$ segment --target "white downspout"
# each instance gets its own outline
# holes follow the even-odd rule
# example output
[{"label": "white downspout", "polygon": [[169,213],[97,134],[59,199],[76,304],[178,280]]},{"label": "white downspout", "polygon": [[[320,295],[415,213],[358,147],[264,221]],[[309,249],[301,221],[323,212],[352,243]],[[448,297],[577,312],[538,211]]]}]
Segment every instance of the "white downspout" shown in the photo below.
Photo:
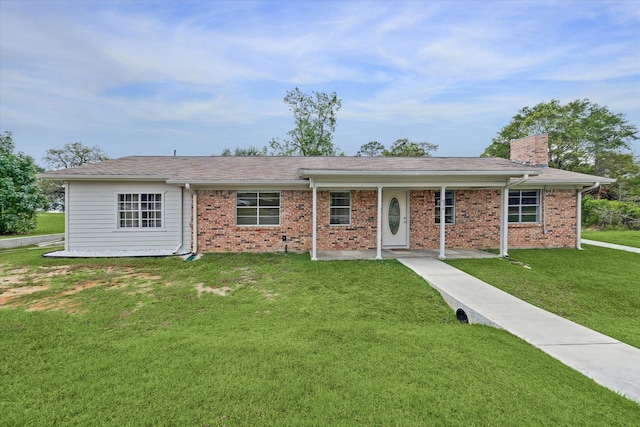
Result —
[{"label": "white downspout", "polygon": [[523,183],[529,180],[529,175],[527,172],[524,177],[517,181],[506,185],[501,189],[502,193],[501,195],[502,202],[501,200],[500,237],[500,257],[508,257],[508,197],[509,189],[513,187]]},{"label": "white downspout", "polygon": [[440,242],[439,259],[446,259],[445,252],[446,245],[445,239],[446,233],[445,235],[446,220],[445,216],[446,212],[446,204],[445,199],[446,199],[445,195],[446,187],[442,186],[440,190]]},{"label": "white downspout", "polygon": [[64,236],[65,243],[64,248],[65,246],[65,252],[69,250],[69,201],[70,184],[69,181],[64,181],[63,186],[65,189],[65,193],[64,197],[65,197],[64,203],[65,211],[65,238]]},{"label": "white downspout", "polygon": [[180,189],[180,223],[181,227],[180,228],[179,243],[178,247],[174,250],[174,254],[176,254],[183,248],[184,244],[184,190],[181,186]]},{"label": "white downspout", "polygon": [[382,221],[382,186],[378,186],[378,192],[377,215],[377,220],[376,243],[376,259],[381,261],[382,257],[382,226],[383,228]]},{"label": "white downspout", "polygon": [[583,193],[594,189],[600,187],[600,182],[596,182],[593,186],[577,191],[577,199],[576,232],[576,249],[582,250],[581,243],[581,233],[582,211],[582,206],[581,208],[582,201],[582,197]]},{"label": "white downspout", "polygon": [[186,182],[185,187],[192,195],[192,249],[192,253],[197,254],[198,247],[197,244],[197,193],[191,189],[190,184]]},{"label": "white downspout", "polygon": [[312,254],[311,259],[316,262],[317,258],[317,200],[317,187],[313,184],[312,191],[312,250]]}]

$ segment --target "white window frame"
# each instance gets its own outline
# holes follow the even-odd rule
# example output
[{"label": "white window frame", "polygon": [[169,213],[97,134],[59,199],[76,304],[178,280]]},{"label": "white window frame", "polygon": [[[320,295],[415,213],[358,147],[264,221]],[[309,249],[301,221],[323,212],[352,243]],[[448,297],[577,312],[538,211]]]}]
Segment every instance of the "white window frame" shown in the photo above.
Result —
[{"label": "white window frame", "polygon": [[[236,191],[235,216],[235,225],[241,227],[271,227],[280,226],[281,200],[281,191],[271,191],[261,190],[259,191]],[[265,215],[261,216],[260,210],[265,211],[270,210],[274,211],[277,210],[277,223],[261,223],[261,218],[265,221],[269,218],[276,218],[276,215]],[[266,203],[268,198],[267,194],[277,194],[278,202],[277,206],[271,205]],[[255,217],[255,223],[240,223],[239,218],[244,218],[249,219]],[[244,196],[244,199],[240,198],[240,195],[252,195],[255,194],[255,204],[251,204],[252,196]],[[255,210],[255,215],[248,215],[253,210]],[[244,215],[239,216],[239,213],[244,213]],[[262,200],[266,204],[261,204]],[[245,201],[241,204],[241,200]]]},{"label": "white window frame", "polygon": [[[540,223],[540,214],[541,209],[540,189],[518,189],[516,190],[510,189],[508,199],[508,223],[513,224],[531,224]],[[523,221],[522,216],[532,216],[531,208],[535,208],[535,220],[531,221]],[[535,195],[530,194],[524,195],[522,193],[535,193]],[[531,203],[533,197],[535,197],[535,203]],[[517,216],[517,220],[513,220],[511,219]],[[527,202],[523,204],[523,200],[527,200]],[[523,213],[523,207],[527,212]]]},{"label": "white window frame", "polygon": [[[455,224],[455,190],[445,190],[445,225]],[[440,225],[440,190],[436,190],[434,195],[435,199],[435,224]],[[451,196],[451,204],[446,204],[449,197],[447,197],[450,192]]]},{"label": "white window frame", "polygon": [[[329,224],[332,226],[346,226],[351,225],[351,191],[330,191],[329,196],[329,211],[330,217]],[[347,205],[334,205],[334,199],[333,195],[335,195],[340,199],[344,200],[344,198],[337,195],[348,195],[347,199],[348,203]],[[346,217],[346,222],[341,222],[337,219],[341,218]],[[345,215],[344,213],[339,214],[338,211],[342,212],[346,211],[348,213]]]},{"label": "white window frame", "polygon": [[[116,194],[116,225],[118,230],[156,230],[163,229],[165,223],[164,206],[165,194],[157,192],[120,192]],[[153,196],[153,200],[149,200],[149,196]]]}]

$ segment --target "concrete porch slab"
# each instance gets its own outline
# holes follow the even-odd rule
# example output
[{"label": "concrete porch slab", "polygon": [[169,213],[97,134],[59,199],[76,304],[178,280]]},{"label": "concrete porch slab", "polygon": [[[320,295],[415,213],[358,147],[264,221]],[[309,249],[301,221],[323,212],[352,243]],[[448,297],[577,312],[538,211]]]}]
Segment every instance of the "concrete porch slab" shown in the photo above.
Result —
[{"label": "concrete porch slab", "polygon": [[[316,251],[317,259],[321,261],[338,260],[376,260],[376,250],[368,250],[338,251]],[[414,259],[428,258],[433,259],[439,257],[439,251],[435,249],[421,250],[397,249],[384,249],[382,252],[382,259],[405,259],[409,258]],[[445,254],[446,258],[451,259],[476,258],[497,258],[499,255],[480,250],[468,249],[446,249]]]}]

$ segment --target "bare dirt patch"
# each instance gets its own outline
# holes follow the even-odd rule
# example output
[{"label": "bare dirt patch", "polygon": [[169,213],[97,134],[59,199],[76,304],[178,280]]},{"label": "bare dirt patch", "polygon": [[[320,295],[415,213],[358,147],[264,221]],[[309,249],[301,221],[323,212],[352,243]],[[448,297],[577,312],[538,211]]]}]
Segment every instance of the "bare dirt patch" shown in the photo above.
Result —
[{"label": "bare dirt patch", "polygon": [[220,271],[221,279],[220,277],[219,284],[206,286],[204,283],[199,283],[195,285],[198,297],[199,299],[203,293],[212,293],[221,296],[226,296],[230,293],[243,287],[248,284],[251,284],[256,282],[255,272],[250,268],[246,267],[240,267],[227,271]]},{"label": "bare dirt patch", "polygon": [[0,289],[7,287],[17,286],[29,283],[45,283],[49,279],[57,276],[74,274],[70,266],[58,266],[56,267],[40,267],[35,270],[27,268],[22,268],[6,270],[2,276],[0,276]]},{"label": "bare dirt patch", "polygon": [[275,298],[278,294],[273,293],[270,291],[266,289],[262,289],[263,296],[267,299],[270,300],[274,300]]},{"label": "bare dirt patch", "polygon": [[220,296],[225,296],[233,290],[231,287],[225,285],[225,286],[220,287],[204,286],[204,283],[199,283],[195,286],[198,293],[198,298],[200,298],[203,293],[213,293]]},{"label": "bare dirt patch", "polygon": [[[118,290],[127,295],[150,294],[155,286],[161,283],[162,276],[141,272],[132,267],[124,268],[109,267],[103,268],[89,268],[82,266],[56,266],[51,267],[4,269],[0,273],[0,308],[13,307],[25,307],[27,311],[50,310],[61,310],[71,314],[79,314],[86,313],[85,309],[80,308],[82,301],[72,297],[88,289],[103,286]],[[34,300],[21,300],[22,297],[51,289],[53,284],[52,279],[60,276],[69,276],[68,282],[59,293]],[[84,280],[74,280],[74,273],[81,273]],[[56,287],[61,285],[58,280]]]},{"label": "bare dirt patch", "polygon": [[129,295],[150,294],[157,285],[164,283],[162,276],[139,272],[132,268],[123,269],[124,274],[118,277],[109,285],[109,289],[114,289],[121,290],[124,294]]},{"label": "bare dirt patch", "polygon": [[64,311],[69,314],[84,314],[89,311],[81,308],[83,302],[79,301],[75,301],[68,299],[58,299],[54,297],[47,297],[30,304],[26,310],[29,311],[40,311],[44,310],[57,311]]},{"label": "bare dirt patch", "polygon": [[26,295],[50,289],[49,286],[23,286],[13,288],[1,289],[2,293],[0,295],[0,307],[8,305],[14,299]]}]

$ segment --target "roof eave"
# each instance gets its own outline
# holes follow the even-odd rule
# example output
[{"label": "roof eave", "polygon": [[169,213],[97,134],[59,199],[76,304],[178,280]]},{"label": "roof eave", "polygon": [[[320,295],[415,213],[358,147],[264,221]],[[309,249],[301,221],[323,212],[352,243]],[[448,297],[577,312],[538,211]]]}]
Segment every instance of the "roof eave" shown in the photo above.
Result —
[{"label": "roof eave", "polygon": [[199,185],[232,186],[236,185],[249,186],[251,185],[262,186],[268,185],[273,186],[308,186],[308,182],[306,179],[286,180],[212,180],[168,179],[166,184],[185,185],[187,184],[192,185]]},{"label": "roof eave", "polygon": [[422,170],[412,171],[390,171],[368,170],[357,171],[353,170],[328,170],[306,169],[299,169],[299,175],[304,178],[335,176],[370,177],[419,177],[423,176],[427,177],[440,176],[485,176],[508,177],[519,177],[525,175],[534,176],[540,173],[531,169],[503,171],[505,170],[442,170],[426,171]]},{"label": "roof eave", "polygon": [[51,180],[68,181],[142,181],[167,181],[168,177],[167,176],[153,175],[83,175],[65,174],[41,173],[36,176],[41,179]]},{"label": "roof eave", "polygon": [[531,184],[542,185],[560,185],[583,186],[591,186],[597,183],[601,184],[611,184],[616,182],[616,179],[607,178],[602,178],[598,179],[586,180],[571,180],[537,179],[533,179],[522,184],[523,185]]}]

